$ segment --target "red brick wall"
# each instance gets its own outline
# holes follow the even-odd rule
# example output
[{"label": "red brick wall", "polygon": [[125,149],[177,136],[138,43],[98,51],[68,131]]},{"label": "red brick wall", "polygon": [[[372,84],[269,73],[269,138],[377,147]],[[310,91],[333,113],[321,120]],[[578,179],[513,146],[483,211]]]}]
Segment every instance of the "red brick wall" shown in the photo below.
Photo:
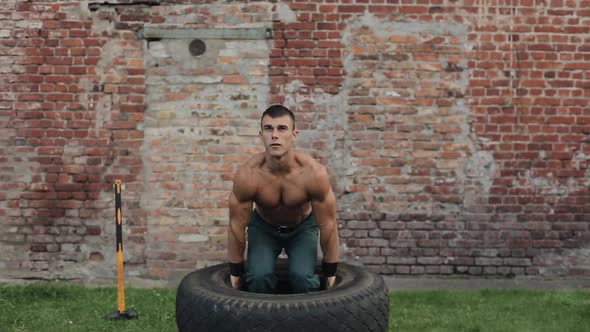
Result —
[{"label": "red brick wall", "polygon": [[[0,174],[2,178],[0,196],[0,277],[79,278],[111,278],[114,266],[114,205],[111,184],[116,177],[124,181],[125,250],[129,274],[139,278],[174,279],[192,268],[223,261],[226,196],[236,164],[260,148],[255,137],[258,114],[270,103],[283,102],[295,111],[301,132],[299,146],[329,166],[338,200],[344,258],[361,262],[370,269],[387,274],[590,275],[588,169],[590,156],[589,59],[590,1],[479,0],[458,2],[446,0],[262,3],[148,2],[118,1],[87,3],[4,1],[0,14]],[[145,41],[135,33],[146,24],[157,27],[198,28],[273,27],[274,40],[243,43],[227,41],[210,42],[219,55],[208,58],[212,64],[170,56],[159,59],[150,46],[170,47],[167,41]]]},{"label": "red brick wall", "polygon": [[[337,172],[335,176],[341,204],[342,237],[366,265],[379,272],[407,274],[454,273],[515,275],[528,274],[588,275],[588,226],[589,144],[588,72],[590,16],[589,1],[481,1],[448,1],[372,1],[358,4],[305,2],[291,5],[298,12],[298,22],[275,24],[279,39],[271,56],[271,90],[274,102],[286,101],[300,111],[310,112],[308,126],[313,129],[327,117],[341,117],[329,128],[335,143],[325,150],[325,143],[313,141],[310,145]],[[326,109],[326,95],[338,98],[333,109]],[[304,83],[295,90],[289,88],[295,80]],[[319,129],[318,138],[325,136],[326,127]]]},{"label": "red brick wall", "polygon": [[[111,256],[113,230],[104,220],[114,215],[111,186],[115,178],[122,178],[132,196],[127,195],[127,214],[133,222],[128,228],[129,242],[141,248],[145,226],[136,200],[143,187],[137,180],[142,168],[139,150],[144,136],[139,126],[144,120],[145,94],[143,55],[140,42],[131,31],[121,29],[108,32],[97,32],[92,19],[78,4],[8,1],[2,8],[2,23],[7,35],[0,40],[3,60],[2,109],[3,139],[2,162],[3,189],[2,206],[2,245],[7,253],[3,259],[4,269],[19,276],[26,275],[80,277],[86,274],[81,263],[100,270],[106,269],[92,264],[104,264],[104,256]],[[116,51],[104,47],[113,39],[120,41]],[[131,256],[129,261],[134,262],[137,258]]]}]

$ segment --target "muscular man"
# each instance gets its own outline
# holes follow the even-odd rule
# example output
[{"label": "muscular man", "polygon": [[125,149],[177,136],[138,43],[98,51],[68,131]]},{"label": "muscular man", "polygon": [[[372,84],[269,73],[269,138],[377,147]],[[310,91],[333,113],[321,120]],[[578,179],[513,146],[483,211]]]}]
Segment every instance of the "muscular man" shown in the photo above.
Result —
[{"label": "muscular man", "polygon": [[[262,115],[260,136],[266,151],[256,155],[239,167],[234,177],[233,188],[229,198],[228,256],[231,273],[232,288],[241,289],[245,282],[246,290],[261,293],[272,293],[276,286],[277,280],[274,272],[276,259],[283,249],[287,252],[290,283],[293,291],[298,293],[316,290],[320,287],[319,276],[315,274],[318,236],[323,254],[323,271],[328,289],[334,285],[339,250],[335,196],[330,186],[326,169],[309,155],[294,150],[293,145],[298,135],[295,125],[293,113],[285,106],[275,105],[268,108]],[[246,266],[244,270],[244,253],[246,245],[246,226],[248,243]]]}]

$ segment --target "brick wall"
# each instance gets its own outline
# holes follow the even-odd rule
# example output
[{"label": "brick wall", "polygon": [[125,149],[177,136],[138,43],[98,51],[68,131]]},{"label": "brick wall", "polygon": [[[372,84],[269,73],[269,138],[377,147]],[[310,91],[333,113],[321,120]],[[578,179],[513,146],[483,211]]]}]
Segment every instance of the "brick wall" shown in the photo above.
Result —
[{"label": "brick wall", "polygon": [[[364,264],[368,269],[387,274],[557,275],[590,275],[589,223],[590,95],[590,1],[476,0],[293,2],[226,3],[182,1],[93,1],[74,2],[5,0],[0,11],[0,186],[0,278],[79,278],[94,281],[114,276],[114,207],[112,184],[115,177],[124,180],[125,254],[129,276],[142,280],[176,280],[187,271],[225,260],[226,197],[236,165],[261,148],[257,140],[259,113],[270,103],[283,102],[296,112],[301,134],[297,144],[329,167],[338,201],[343,258]],[[146,27],[189,31],[272,27],[272,39],[203,38],[208,51],[195,57],[187,50],[192,38],[143,38],[139,32]]]}]

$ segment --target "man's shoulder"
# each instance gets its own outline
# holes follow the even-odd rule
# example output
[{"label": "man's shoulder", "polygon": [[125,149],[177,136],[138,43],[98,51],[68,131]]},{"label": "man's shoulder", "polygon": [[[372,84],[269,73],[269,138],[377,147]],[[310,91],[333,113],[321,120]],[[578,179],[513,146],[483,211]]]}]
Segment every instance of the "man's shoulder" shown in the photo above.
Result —
[{"label": "man's shoulder", "polygon": [[298,153],[297,157],[302,166],[307,170],[305,173],[305,178],[309,181],[306,181],[309,189],[310,189],[314,192],[327,190],[329,187],[329,180],[328,173],[326,167],[317,160],[308,154],[301,152],[296,152]]},{"label": "man's shoulder", "polygon": [[242,164],[238,166],[237,172],[240,173],[250,173],[255,170],[260,168],[260,166],[264,160],[264,153],[257,153],[251,157],[245,162]]},{"label": "man's shoulder", "polygon": [[239,165],[235,173],[234,178],[234,184],[239,186],[244,185],[252,185],[252,183],[255,179],[258,170],[263,160],[263,154],[260,153],[253,156],[245,162],[243,164]]},{"label": "man's shoulder", "polygon": [[234,175],[233,182],[233,192],[240,201],[251,200],[255,195],[257,190],[258,182],[258,173],[259,163],[261,162],[260,158],[261,154],[257,154],[252,157],[244,163],[238,166],[237,170]]},{"label": "man's shoulder", "polygon": [[319,171],[325,170],[325,167],[317,160],[310,155],[306,153],[298,151],[296,153],[296,158],[303,167],[308,168],[314,172]]}]

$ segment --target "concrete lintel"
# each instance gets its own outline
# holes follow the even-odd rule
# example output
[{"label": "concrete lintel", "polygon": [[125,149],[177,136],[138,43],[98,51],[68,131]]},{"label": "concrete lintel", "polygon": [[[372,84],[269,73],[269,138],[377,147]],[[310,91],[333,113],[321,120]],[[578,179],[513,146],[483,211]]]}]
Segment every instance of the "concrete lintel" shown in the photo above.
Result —
[{"label": "concrete lintel", "polygon": [[264,39],[272,39],[272,29],[267,27],[243,28],[229,28],[207,29],[169,29],[146,26],[138,32],[139,38],[144,39],[226,39],[253,39],[257,40]]}]

